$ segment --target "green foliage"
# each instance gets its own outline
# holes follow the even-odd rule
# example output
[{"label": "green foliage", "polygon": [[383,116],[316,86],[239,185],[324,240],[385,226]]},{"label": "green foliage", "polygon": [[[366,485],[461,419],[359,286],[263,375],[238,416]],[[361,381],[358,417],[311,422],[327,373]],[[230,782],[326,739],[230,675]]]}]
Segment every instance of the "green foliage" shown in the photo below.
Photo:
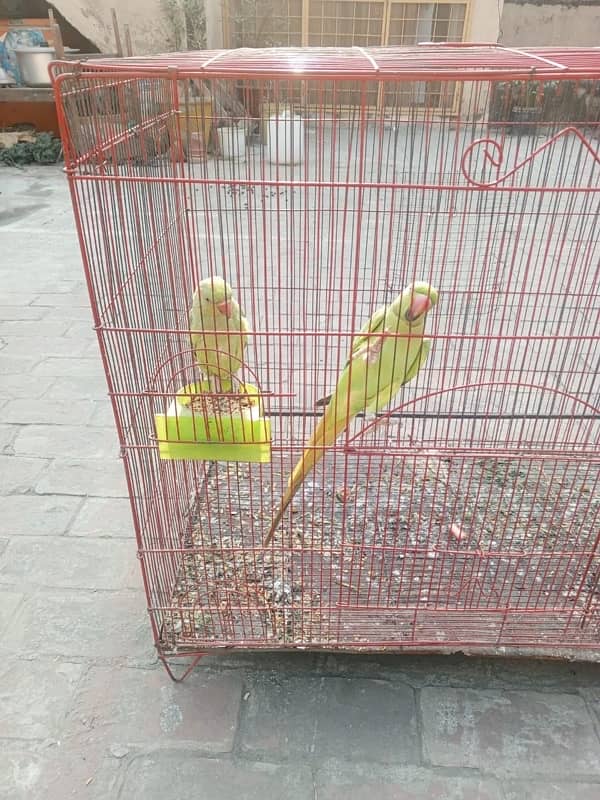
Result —
[{"label": "green foliage", "polygon": [[12,166],[22,166],[33,163],[42,164],[56,164],[62,157],[62,146],[60,140],[50,133],[38,133],[33,141],[18,142],[10,147],[0,150],[0,162]]}]

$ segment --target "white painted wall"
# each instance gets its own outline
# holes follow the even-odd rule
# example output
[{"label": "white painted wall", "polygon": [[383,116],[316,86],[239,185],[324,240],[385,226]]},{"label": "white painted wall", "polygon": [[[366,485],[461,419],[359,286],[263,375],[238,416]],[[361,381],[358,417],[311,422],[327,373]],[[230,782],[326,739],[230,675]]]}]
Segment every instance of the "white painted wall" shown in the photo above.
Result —
[{"label": "white painted wall", "polygon": [[70,23],[103,52],[116,53],[110,8],[115,8],[117,12],[122,43],[125,47],[123,25],[129,24],[134,54],[138,55],[150,53],[163,52],[169,49],[169,40],[173,36],[163,10],[161,0],[109,0],[52,0],[52,4]]},{"label": "white painted wall", "polygon": [[466,32],[466,40],[471,42],[494,43],[498,41],[505,0],[472,0],[470,18]]},{"label": "white painted wall", "polygon": [[554,45],[577,46],[600,46],[600,2],[593,5],[564,5],[544,3],[540,4],[505,1],[502,19],[502,44],[516,46],[535,46]]}]

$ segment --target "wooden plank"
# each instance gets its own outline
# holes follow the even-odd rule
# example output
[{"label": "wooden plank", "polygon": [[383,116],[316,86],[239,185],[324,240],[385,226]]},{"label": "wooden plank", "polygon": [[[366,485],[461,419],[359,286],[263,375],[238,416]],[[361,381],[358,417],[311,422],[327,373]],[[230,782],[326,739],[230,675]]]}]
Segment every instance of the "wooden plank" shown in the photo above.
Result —
[{"label": "wooden plank", "polygon": [[133,51],[132,42],[129,24],[124,24],[125,46],[125,52],[128,57],[133,57]]},{"label": "wooden plank", "polygon": [[222,0],[221,10],[222,16],[222,23],[223,45],[226,48],[232,48],[232,36],[230,18],[231,9],[229,0]]},{"label": "wooden plank", "polygon": [[54,23],[52,27],[54,49],[55,49],[56,58],[60,60],[64,59],[64,48],[62,36],[60,28],[58,24]]},{"label": "wooden plank", "polygon": [[20,87],[16,88],[0,88],[0,102],[13,103],[54,103],[54,97],[52,88],[37,88]]},{"label": "wooden plank", "polygon": [[116,50],[119,57],[123,57],[123,49],[121,40],[120,36],[118,23],[116,10],[113,7],[111,10],[112,21],[115,39]]}]

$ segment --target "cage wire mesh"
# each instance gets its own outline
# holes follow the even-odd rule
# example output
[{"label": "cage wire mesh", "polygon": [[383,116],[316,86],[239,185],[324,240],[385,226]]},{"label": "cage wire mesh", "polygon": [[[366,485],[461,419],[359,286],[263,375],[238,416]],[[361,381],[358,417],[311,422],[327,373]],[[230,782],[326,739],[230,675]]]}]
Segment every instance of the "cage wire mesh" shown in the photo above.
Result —
[{"label": "cage wire mesh", "polygon": [[[152,625],[160,657],[198,653],[214,647],[471,650],[599,653],[599,451],[599,131],[600,53],[596,50],[516,51],[499,47],[428,47],[419,48],[238,51],[55,65],[54,80],[82,254],[126,471]],[[290,474],[324,411],[315,402],[334,391],[355,337],[370,317],[416,280],[437,287],[440,299],[424,321],[431,354],[422,367],[376,415],[359,412],[330,446],[315,446],[322,458],[306,476],[267,546],[264,541]],[[191,341],[190,305],[202,278],[224,276],[249,323],[242,366],[225,388],[205,385]],[[263,427],[235,427],[251,410]],[[174,411],[184,392],[188,427]],[[234,326],[224,338],[229,344],[241,336]]]}]

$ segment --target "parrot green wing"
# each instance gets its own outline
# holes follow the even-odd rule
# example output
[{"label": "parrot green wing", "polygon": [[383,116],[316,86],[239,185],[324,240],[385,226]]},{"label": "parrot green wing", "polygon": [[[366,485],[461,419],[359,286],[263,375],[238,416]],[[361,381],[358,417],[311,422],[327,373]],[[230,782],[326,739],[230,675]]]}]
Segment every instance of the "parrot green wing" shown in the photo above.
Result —
[{"label": "parrot green wing", "polygon": [[368,340],[369,334],[379,332],[382,330],[387,311],[387,306],[382,306],[377,310],[361,329],[360,333],[353,339],[350,356],[345,366],[349,364],[350,360],[356,353]]},{"label": "parrot green wing", "polygon": [[388,405],[393,399],[402,386],[414,379],[426,361],[429,355],[431,347],[431,340],[423,340],[410,366],[400,375],[394,375],[391,382],[382,386],[379,383],[378,390],[373,396],[369,398],[366,407],[367,411],[377,411]]},{"label": "parrot green wing", "polygon": [[424,339],[418,353],[411,366],[407,371],[404,379],[397,388],[414,379],[426,361],[429,355],[431,347],[431,340],[427,339]]}]

